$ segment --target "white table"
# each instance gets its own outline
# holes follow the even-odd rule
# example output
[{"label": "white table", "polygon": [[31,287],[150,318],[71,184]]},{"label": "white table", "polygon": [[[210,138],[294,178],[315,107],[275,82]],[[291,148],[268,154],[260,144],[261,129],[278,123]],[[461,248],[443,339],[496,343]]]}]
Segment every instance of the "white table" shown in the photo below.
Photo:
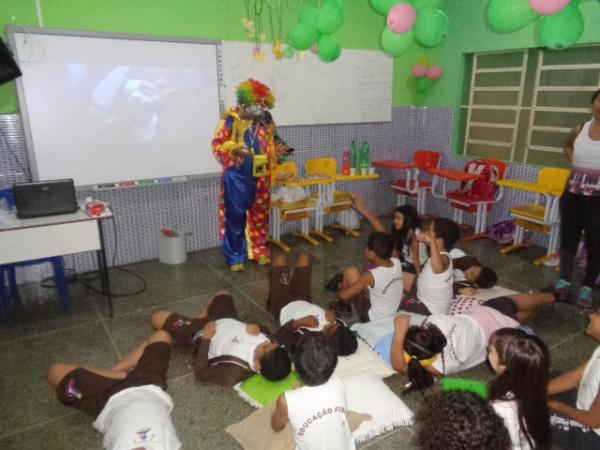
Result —
[{"label": "white table", "polygon": [[107,299],[110,317],[114,316],[103,236],[102,223],[105,219],[112,219],[112,212],[107,208],[102,215],[95,217],[88,216],[83,208],[74,213],[26,219],[18,219],[14,213],[4,216],[4,220],[0,220],[0,264],[6,264],[89,251],[96,251],[102,288],[102,292]]}]

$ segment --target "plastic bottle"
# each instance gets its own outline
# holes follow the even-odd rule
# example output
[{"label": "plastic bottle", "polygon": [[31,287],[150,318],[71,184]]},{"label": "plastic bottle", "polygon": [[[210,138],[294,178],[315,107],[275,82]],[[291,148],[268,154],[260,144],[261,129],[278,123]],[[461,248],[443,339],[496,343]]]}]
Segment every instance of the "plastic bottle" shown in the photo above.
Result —
[{"label": "plastic bottle", "polygon": [[351,164],[351,169],[354,169],[354,173],[357,173],[358,169],[358,151],[356,147],[355,141],[352,141],[350,150]]},{"label": "plastic bottle", "polygon": [[347,176],[351,174],[351,157],[350,150],[346,149],[345,149],[343,153],[342,166],[342,175],[346,175]]},{"label": "plastic bottle", "polygon": [[359,162],[359,168],[358,173],[363,176],[368,175],[369,169],[369,154],[370,152],[368,144],[364,142],[360,149]]}]

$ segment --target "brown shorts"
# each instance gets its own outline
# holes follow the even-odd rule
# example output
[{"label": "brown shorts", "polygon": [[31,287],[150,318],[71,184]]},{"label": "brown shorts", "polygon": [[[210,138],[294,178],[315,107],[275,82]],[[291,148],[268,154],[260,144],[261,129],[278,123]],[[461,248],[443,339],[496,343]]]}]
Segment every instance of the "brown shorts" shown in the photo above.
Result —
[{"label": "brown shorts", "polygon": [[310,266],[297,267],[292,274],[288,267],[277,266],[272,268],[268,275],[269,285],[269,291],[267,303],[267,308],[278,322],[280,310],[286,305],[295,300],[304,300],[311,303],[312,270]]},{"label": "brown shorts", "polygon": [[370,321],[369,315],[368,313],[371,307],[370,296],[369,291],[370,290],[366,289],[361,292],[350,299],[350,303],[352,304],[357,315],[361,323],[365,323]]},{"label": "brown shorts", "polygon": [[197,332],[203,329],[208,322],[224,318],[238,318],[233,299],[230,295],[222,294],[213,298],[208,305],[208,314],[206,318],[192,318],[176,313],[172,313],[166,320],[163,326],[163,330],[167,331],[173,339],[175,344],[183,348],[190,348],[192,344],[192,339]]},{"label": "brown shorts", "polygon": [[160,387],[165,391],[167,387],[167,373],[171,350],[170,344],[163,342],[155,342],[146,347],[135,368],[122,379],[109,378],[92,372],[84,368],[77,368],[68,373],[60,382],[56,389],[57,398],[61,403],[84,411],[96,419],[112,395],[129,388],[152,384]]}]

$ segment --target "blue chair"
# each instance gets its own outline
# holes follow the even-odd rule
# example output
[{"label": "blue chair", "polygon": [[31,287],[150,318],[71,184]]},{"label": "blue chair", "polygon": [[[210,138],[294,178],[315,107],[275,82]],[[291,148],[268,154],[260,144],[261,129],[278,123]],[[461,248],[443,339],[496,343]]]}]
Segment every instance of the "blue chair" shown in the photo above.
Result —
[{"label": "blue chair", "polygon": [[[64,264],[62,256],[56,256],[54,257],[44,258],[8,264],[0,265],[0,316],[8,317],[13,306],[11,300],[18,302],[19,298],[16,280],[16,267],[28,266],[45,263],[51,263],[53,266],[54,276],[62,303],[63,310],[67,312],[71,310],[71,306],[67,282],[64,269]],[[8,278],[9,291],[6,290],[5,279],[5,273]]]}]

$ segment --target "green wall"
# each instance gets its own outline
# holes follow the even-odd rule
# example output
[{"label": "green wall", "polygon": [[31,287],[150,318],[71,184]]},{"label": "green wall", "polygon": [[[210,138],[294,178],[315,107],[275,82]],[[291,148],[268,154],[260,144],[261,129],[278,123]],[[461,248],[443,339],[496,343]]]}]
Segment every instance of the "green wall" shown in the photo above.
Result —
[{"label": "green wall", "polygon": [[[250,40],[243,29],[241,19],[247,15],[244,0],[40,0],[44,26],[54,28],[193,37],[245,41]],[[385,22],[385,17],[372,10],[368,0],[346,0],[348,13],[346,22],[338,34],[344,48],[379,49],[379,34]],[[10,24],[26,26],[38,26],[34,0],[0,0],[0,27]],[[14,82],[0,87],[0,113],[10,113],[18,110]],[[397,78],[394,84],[393,105],[413,104],[413,99],[406,86],[406,79]],[[395,59],[395,72],[400,73],[412,65],[417,48]],[[285,8],[283,16],[283,28],[284,32],[297,21],[298,11]],[[265,14],[263,26],[270,38],[269,20]],[[303,0],[302,5],[316,5],[319,0]],[[298,5],[298,0],[283,0],[283,4]]]},{"label": "green wall", "polygon": [[[535,22],[516,32],[503,34],[492,32],[486,22],[486,15],[488,0],[444,0],[442,7],[450,19],[450,27],[448,35],[443,45],[431,51],[433,62],[441,65],[444,71],[443,78],[439,80],[428,96],[424,98],[423,104],[431,106],[446,106],[455,107],[459,105],[461,97],[465,53],[536,47],[541,46],[534,38]],[[600,3],[596,0],[582,1],[579,7],[585,18],[584,32],[578,43],[600,43]]]}]

